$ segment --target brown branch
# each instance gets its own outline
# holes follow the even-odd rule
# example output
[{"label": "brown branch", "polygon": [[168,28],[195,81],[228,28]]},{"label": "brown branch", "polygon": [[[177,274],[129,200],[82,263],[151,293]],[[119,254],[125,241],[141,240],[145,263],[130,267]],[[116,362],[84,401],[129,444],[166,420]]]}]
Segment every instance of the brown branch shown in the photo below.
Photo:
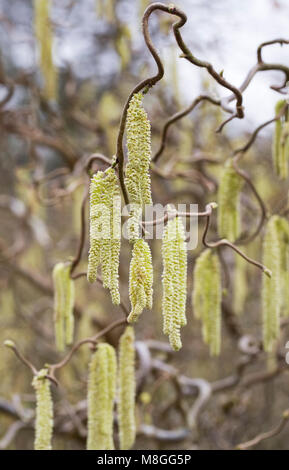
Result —
[{"label": "brown branch", "polygon": [[160,145],[158,149],[152,158],[152,162],[156,162],[164,151],[166,144],[166,140],[168,131],[171,125],[190,113],[197,105],[203,101],[208,101],[216,106],[220,105],[220,101],[214,99],[207,95],[201,95],[195,99],[192,104],[183,110],[178,112],[173,115],[166,121],[162,130],[161,137],[161,141]]},{"label": "brown branch", "polygon": [[221,239],[214,242],[208,242],[206,239],[208,232],[210,224],[210,220],[212,211],[212,208],[209,203],[206,207],[208,214],[206,218],[206,223],[202,238],[203,244],[208,248],[216,248],[224,246],[227,246],[231,248],[248,262],[262,270],[269,278],[272,274],[268,268],[261,263],[250,258],[244,253],[235,245],[226,239]]},{"label": "brown branch", "polygon": [[143,26],[143,33],[145,42],[156,63],[158,69],[156,74],[143,80],[138,84],[134,88],[130,94],[126,102],[122,112],[117,140],[117,147],[116,154],[119,171],[119,178],[122,191],[124,198],[125,204],[129,205],[129,200],[124,181],[124,162],[123,141],[126,123],[126,118],[130,100],[134,94],[142,90],[146,92],[160,80],[164,74],[164,70],[162,62],[152,42],[149,32],[148,23],[150,15],[155,11],[158,10],[178,16],[181,19],[173,25],[173,29],[178,24],[178,28],[184,25],[187,19],[186,15],[179,8],[167,6],[161,3],[153,3],[147,7],[144,13],[142,22]]},{"label": "brown branch", "polygon": [[55,379],[54,374],[56,370],[61,368],[65,366],[69,362],[73,355],[82,345],[86,344],[90,344],[95,347],[99,339],[107,333],[111,331],[115,328],[119,326],[123,325],[127,323],[127,319],[125,318],[116,320],[109,325],[104,328],[95,335],[91,337],[83,339],[76,343],[65,357],[59,362],[55,364],[48,364],[49,370],[49,377]]},{"label": "brown branch", "polygon": [[289,408],[282,413],[282,417],[280,421],[274,428],[267,432],[262,433],[258,435],[254,438],[250,440],[243,443],[237,445],[236,448],[238,450],[245,450],[251,447],[256,445],[265,440],[273,437],[277,435],[282,432],[283,428],[284,429],[288,422],[289,416]]}]

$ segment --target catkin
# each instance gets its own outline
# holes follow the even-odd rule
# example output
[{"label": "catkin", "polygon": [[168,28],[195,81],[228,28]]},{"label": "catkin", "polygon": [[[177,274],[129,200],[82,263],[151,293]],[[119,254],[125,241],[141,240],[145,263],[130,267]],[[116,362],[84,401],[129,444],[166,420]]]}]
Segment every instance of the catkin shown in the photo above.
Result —
[{"label": "catkin", "polygon": [[130,265],[129,282],[129,294],[131,305],[131,311],[127,319],[128,322],[135,322],[145,307],[152,309],[152,298],[153,292],[152,288],[153,282],[153,271],[151,253],[148,243],[141,238],[134,243],[132,257]]},{"label": "catkin", "polygon": [[280,293],[281,305],[281,313],[285,316],[289,316],[289,222],[285,218],[276,216],[278,233],[279,237],[280,263],[280,287],[281,295]]},{"label": "catkin", "polygon": [[232,160],[227,160],[222,175],[218,192],[218,231],[220,236],[234,242],[238,237],[240,233],[240,193],[242,186],[242,179],[236,172],[233,167]]},{"label": "catkin", "polygon": [[106,343],[101,343],[92,357],[89,368],[88,389],[88,425],[87,450],[114,450],[113,433],[113,412],[116,389],[116,356],[114,348],[110,345]]},{"label": "catkin", "polygon": [[119,432],[120,450],[129,450],[134,444],[136,433],[135,410],[135,395],[136,391],[135,374],[135,357],[134,334],[133,327],[128,326],[120,338],[119,349],[119,384],[118,407],[118,420]]},{"label": "catkin", "polygon": [[263,334],[263,342],[264,350],[268,352],[272,351],[275,342],[279,335],[280,317],[280,312],[282,303],[281,298],[281,254],[280,231],[280,218],[277,216],[272,216],[267,225],[263,245],[263,263],[272,273],[271,277],[263,276],[262,295]]},{"label": "catkin", "polygon": [[58,263],[54,266],[53,273],[54,295],[54,317],[55,333],[56,345],[59,350],[63,352],[65,345],[69,345],[73,342],[74,326],[74,317],[73,313],[75,297],[75,289],[74,282],[70,276],[71,265],[68,263]]},{"label": "catkin", "polygon": [[187,248],[185,240],[185,236],[183,223],[179,217],[175,217],[168,221],[163,233],[162,248],[163,270],[162,280],[163,290],[162,308],[163,322],[163,330],[164,334],[169,336],[170,344],[174,350],[178,350],[182,347],[180,331],[180,328],[186,324],[186,311],[187,279]]},{"label": "catkin", "polygon": [[[132,204],[131,217],[134,218],[139,217],[138,208],[142,209],[147,204],[152,204],[151,189],[151,184],[149,172],[149,168],[151,159],[151,137],[150,122],[142,105],[143,93],[137,93],[132,96],[128,109],[126,125],[127,131],[127,138],[128,160],[126,167],[125,184],[128,192],[130,203]],[[136,237],[134,230],[133,234],[129,233],[129,237],[133,242]]]},{"label": "catkin", "polygon": [[[287,123],[283,124],[283,120],[280,118],[275,121],[275,128],[274,132],[272,149],[273,159],[273,163],[276,174],[282,179],[286,179],[288,175],[288,158],[289,154],[288,125]],[[279,100],[275,107],[275,115],[277,116],[280,112],[286,103],[284,100]]]},{"label": "catkin", "polygon": [[41,369],[38,373],[34,378],[32,384],[36,392],[36,408],[35,431],[35,435],[34,450],[51,450],[52,446],[51,441],[52,441],[53,423],[53,406],[50,388],[50,383],[46,376],[48,373],[48,369]]},{"label": "catkin", "polygon": [[247,270],[246,272],[247,265],[246,261],[240,256],[236,252],[235,257],[235,262],[234,279],[233,306],[234,312],[238,315],[242,315],[244,307],[248,291],[247,278]]},{"label": "catkin", "polygon": [[56,100],[57,96],[58,79],[57,72],[53,62],[53,56],[52,52],[53,44],[53,37],[51,29],[50,14],[50,8],[51,4],[50,0],[34,0],[34,5],[35,17],[34,21],[35,25],[35,32],[38,42],[40,50],[40,65],[44,80],[44,96],[49,100]]},{"label": "catkin", "polygon": [[112,301],[115,305],[120,303],[119,285],[119,260],[121,240],[121,198],[117,178],[114,169],[110,168],[104,172],[99,171],[91,178],[90,189],[90,246],[87,277],[89,282],[93,282],[96,280],[98,267],[101,265],[103,286],[109,288],[111,295]]},{"label": "catkin", "polygon": [[281,263],[281,286],[282,314],[285,316],[289,316],[289,224],[288,220],[283,218],[279,218],[280,229],[279,233],[280,239]]},{"label": "catkin", "polygon": [[196,262],[194,272],[194,286],[192,300],[194,314],[196,318],[202,320],[202,331],[204,342],[209,346],[211,355],[219,355],[221,344],[221,277],[220,266],[218,256],[212,253],[211,250],[207,249],[201,253]]}]

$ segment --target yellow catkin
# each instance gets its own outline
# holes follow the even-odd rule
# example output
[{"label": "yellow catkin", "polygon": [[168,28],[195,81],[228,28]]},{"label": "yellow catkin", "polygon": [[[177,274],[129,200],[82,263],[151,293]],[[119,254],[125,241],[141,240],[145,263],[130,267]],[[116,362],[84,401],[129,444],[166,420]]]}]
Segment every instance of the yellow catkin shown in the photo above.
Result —
[{"label": "yellow catkin", "polygon": [[110,168],[104,172],[99,171],[91,178],[90,191],[90,246],[87,277],[89,282],[93,282],[96,280],[98,267],[101,265],[103,286],[109,288],[111,295],[112,301],[115,305],[120,303],[119,287],[119,260],[121,240],[121,198],[117,178],[114,169]]},{"label": "yellow catkin", "polygon": [[218,192],[218,231],[220,236],[233,242],[239,237],[240,233],[240,193],[242,186],[242,179],[236,172],[233,167],[232,160],[227,160],[222,175]]},{"label": "yellow catkin", "polygon": [[208,248],[207,250],[203,251],[196,261],[194,272],[194,286],[192,300],[193,309],[195,317],[202,321],[202,330],[204,342],[209,346],[211,355],[219,355],[221,346],[221,277],[220,266],[218,256],[212,253]]},{"label": "yellow catkin", "polygon": [[101,343],[92,357],[89,368],[88,389],[88,425],[87,450],[114,450],[113,433],[113,413],[116,388],[116,356],[114,348],[110,345],[106,343]]},{"label": "yellow catkin", "polygon": [[53,56],[52,52],[53,46],[53,37],[50,18],[50,12],[51,0],[34,0],[34,5],[35,17],[34,21],[35,25],[35,32],[38,42],[40,50],[40,65],[44,80],[44,96],[49,100],[56,100],[57,96],[58,79],[57,72],[53,62]]},{"label": "yellow catkin", "polygon": [[46,376],[48,373],[48,369],[41,369],[38,373],[34,378],[32,384],[36,392],[36,408],[35,431],[35,435],[34,450],[51,450],[52,446],[51,441],[52,441],[53,423],[53,406],[50,388],[50,383]]},{"label": "yellow catkin", "polygon": [[54,295],[54,317],[55,333],[56,345],[59,350],[63,351],[66,345],[72,344],[74,332],[74,316],[73,312],[75,299],[75,290],[74,281],[71,279],[70,274],[71,265],[68,263],[58,263],[54,266],[53,273]]},{"label": "yellow catkin", "polygon": [[131,262],[130,264],[129,283],[129,294],[131,305],[131,311],[127,319],[128,322],[135,322],[145,307],[152,309],[152,299],[153,271],[151,253],[148,243],[141,238],[134,243]]},{"label": "yellow catkin", "polygon": [[[142,209],[145,205],[152,204],[151,189],[151,184],[149,172],[149,168],[151,159],[151,135],[150,122],[142,105],[142,101],[143,97],[142,93],[137,93],[131,98],[127,114],[127,119],[126,123],[127,133],[128,162],[126,166],[125,183],[128,192],[130,204],[132,204],[131,217],[134,218],[139,215],[138,208]],[[134,232],[129,237],[133,241],[137,238]]]},{"label": "yellow catkin", "polygon": [[263,243],[263,263],[272,273],[272,277],[263,276],[262,295],[263,336],[263,342],[264,350],[268,352],[272,351],[276,340],[279,336],[280,322],[280,312],[282,303],[281,296],[281,278],[280,274],[281,264],[280,227],[280,221],[278,216],[272,216],[267,225]]},{"label": "yellow catkin", "polygon": [[[288,174],[288,144],[289,146],[288,137],[288,127],[283,133],[283,119],[280,118],[275,121],[275,128],[274,132],[272,149],[273,161],[274,168],[277,175],[282,179],[287,178]],[[275,107],[275,115],[277,116],[280,112],[286,103],[284,100],[279,100]]]},{"label": "yellow catkin", "polygon": [[182,347],[180,331],[180,328],[186,324],[186,306],[187,284],[187,248],[185,240],[185,236],[183,223],[179,217],[175,217],[169,220],[164,230],[162,244],[163,273],[162,277],[163,293],[162,305],[163,325],[163,330],[164,334],[169,336],[170,344],[174,350],[178,350]]},{"label": "yellow catkin", "polygon": [[128,326],[120,339],[119,348],[119,384],[118,407],[118,420],[119,432],[120,450],[128,450],[133,446],[136,434],[135,409],[135,395],[136,391],[135,374],[135,356],[134,335],[134,331],[132,327]]}]

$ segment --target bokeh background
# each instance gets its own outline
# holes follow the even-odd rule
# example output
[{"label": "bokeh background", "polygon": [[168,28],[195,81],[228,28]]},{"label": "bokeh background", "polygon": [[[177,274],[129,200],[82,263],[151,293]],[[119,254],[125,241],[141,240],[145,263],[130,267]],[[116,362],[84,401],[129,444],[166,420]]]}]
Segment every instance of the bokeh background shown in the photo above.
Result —
[{"label": "bokeh background", "polygon": [[[52,270],[55,263],[73,257],[77,249],[80,229],[80,209],[85,178],[84,164],[90,154],[100,152],[110,158],[115,154],[118,127],[122,108],[131,89],[142,79],[154,73],[155,65],[145,45],[141,32],[141,17],[149,1],[102,0],[70,0],[52,1],[51,23],[54,72],[57,76],[57,93],[52,97],[45,94],[39,47],[34,31],[34,3],[30,0],[0,0],[0,100],[4,100],[13,83],[11,99],[2,103],[0,111],[1,138],[0,143],[0,250],[0,340],[13,339],[21,351],[39,368],[62,358],[54,346]],[[137,341],[150,350],[151,358],[147,371],[139,356],[137,407],[138,433],[135,449],[230,449],[279,423],[283,410],[288,407],[288,375],[285,360],[286,320],[276,353],[268,358],[259,348],[261,337],[261,272],[236,257],[232,250],[222,250],[225,266],[224,273],[222,351],[219,358],[211,358],[202,340],[200,323],[193,318],[191,295],[195,259],[203,248],[201,240],[196,250],[189,252],[188,277],[187,327],[183,329],[183,349],[172,354],[162,333],[161,304],[161,241],[152,241],[154,272],[154,305],[152,311],[145,311],[136,327]],[[280,96],[269,87],[281,83],[283,78],[279,72],[258,73],[244,94],[245,119],[230,122],[220,135],[215,130],[227,116],[224,112],[208,103],[199,106],[170,129],[166,148],[158,162],[159,171],[152,172],[153,202],[193,203],[204,209],[206,203],[216,200],[222,165],[237,147],[244,143],[258,125],[274,116],[274,107]],[[189,20],[183,29],[184,39],[197,57],[210,61],[234,85],[239,86],[256,60],[256,49],[261,42],[279,37],[288,38],[289,3],[285,0],[238,0],[201,1],[179,0],[176,4],[186,12]],[[193,66],[180,57],[171,30],[172,18],[165,14],[154,14],[150,22],[151,35],[164,63],[165,76],[144,99],[152,127],[153,155],[159,147],[161,131],[167,118],[188,105],[202,92],[220,98],[229,94],[210,78],[205,70]],[[35,404],[30,371],[10,352],[0,345],[0,448],[33,449],[33,416]],[[91,351],[84,346],[58,375],[61,386],[53,389],[56,419],[53,445],[55,449],[85,449],[87,367]],[[273,125],[263,130],[241,164],[250,175],[271,214],[287,207],[288,181],[281,182],[273,175],[271,149]],[[107,291],[80,278],[76,283],[76,340],[90,336],[122,314],[119,308],[112,306]],[[261,212],[249,189],[245,187],[241,197],[243,231],[247,234],[254,230]],[[123,241],[120,269],[122,303],[129,305],[127,284],[130,253],[129,243]],[[264,61],[288,64],[289,46],[274,45],[264,51]],[[289,429],[258,445],[259,449],[287,449]],[[262,234],[244,248],[248,255],[261,260]],[[176,377],[182,374],[186,377],[203,380],[199,384],[182,387]],[[240,344],[249,336],[256,353],[249,355],[244,353]],[[105,338],[116,347],[121,329],[116,329]],[[86,271],[88,246],[87,241],[79,271]],[[187,417],[197,409],[197,416],[193,426],[188,426]],[[215,218],[209,238],[217,239]],[[198,409],[198,392],[204,400]],[[205,400],[206,385],[212,392]],[[7,433],[14,424],[12,439]]]}]

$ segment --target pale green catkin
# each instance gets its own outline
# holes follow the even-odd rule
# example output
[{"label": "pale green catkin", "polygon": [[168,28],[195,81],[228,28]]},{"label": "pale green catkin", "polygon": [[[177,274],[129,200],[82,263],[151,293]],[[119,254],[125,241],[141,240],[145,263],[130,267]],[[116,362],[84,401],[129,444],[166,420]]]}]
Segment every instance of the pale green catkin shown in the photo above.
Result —
[{"label": "pale green catkin", "polygon": [[280,323],[280,314],[282,302],[281,297],[281,258],[280,227],[280,218],[277,216],[272,216],[267,225],[263,245],[263,263],[272,273],[271,277],[263,276],[262,295],[263,334],[263,346],[265,351],[269,352],[273,349],[275,342],[279,335]]},{"label": "pale green catkin", "polygon": [[289,122],[285,122],[283,125],[282,130],[280,142],[280,147],[279,168],[279,175],[281,179],[287,179],[288,175],[289,150]]},{"label": "pale green catkin", "polygon": [[114,450],[113,433],[113,416],[114,402],[116,391],[116,372],[117,368],[116,359],[116,354],[114,348],[110,345],[106,343],[102,343],[98,345],[97,350],[92,356],[89,368],[88,389],[88,395],[87,399],[88,407],[88,425],[87,450]]},{"label": "pale green catkin", "polygon": [[233,162],[229,159],[225,164],[220,183],[218,193],[218,231],[220,236],[234,242],[239,237],[240,233],[240,193],[243,182],[242,178],[237,174],[233,166]]},{"label": "pale green catkin", "polygon": [[237,315],[241,315],[243,312],[246,299],[248,291],[247,278],[247,263],[241,256],[236,253],[235,256],[234,282],[233,293],[233,310]]},{"label": "pale green catkin", "polygon": [[212,253],[210,249],[203,251],[196,261],[194,272],[194,286],[192,300],[194,314],[196,318],[202,320],[202,330],[204,342],[209,346],[211,355],[219,355],[221,346],[221,273],[219,260],[217,255]]},{"label": "pale green catkin", "polygon": [[179,350],[182,346],[180,328],[186,324],[186,306],[187,284],[187,248],[185,240],[185,235],[183,223],[179,217],[175,217],[169,220],[163,232],[162,249],[163,271],[162,279],[163,291],[162,307],[163,323],[163,330],[164,334],[169,336],[170,344],[174,350]]},{"label": "pale green catkin", "polygon": [[[134,220],[138,220],[139,216],[139,208],[141,209],[147,204],[152,204],[151,189],[151,184],[149,172],[151,157],[151,135],[150,122],[142,105],[142,101],[143,97],[142,93],[137,93],[131,98],[128,109],[126,122],[127,136],[128,162],[126,166],[125,183],[128,192],[130,204],[132,205],[130,217]],[[137,238],[139,238],[134,229],[131,233],[129,230],[129,238],[133,241]]]},{"label": "pale green catkin", "polygon": [[[286,125],[284,131],[283,126],[284,128],[283,122],[281,118],[275,121],[275,128],[274,132],[272,149],[273,159],[273,163],[276,174],[282,179],[286,179],[288,175],[288,155],[289,151],[288,149],[289,145],[288,136],[288,128]],[[279,100],[275,107],[275,115],[277,116],[280,112],[286,103],[285,100]]]},{"label": "pale green catkin", "polygon": [[134,335],[134,331],[132,327],[128,326],[120,338],[119,347],[119,384],[118,407],[118,420],[120,449],[123,450],[129,450],[133,445],[135,441],[136,433],[135,406],[135,395],[136,391],[135,372],[135,356]]},{"label": "pale green catkin", "polygon": [[152,259],[150,249],[148,243],[141,238],[134,243],[131,262],[130,264],[129,283],[129,296],[131,304],[131,311],[127,319],[128,322],[135,322],[145,307],[151,310],[152,306],[152,298],[153,292],[152,288],[153,284],[153,274]]},{"label": "pale green catkin", "polygon": [[66,345],[72,344],[74,331],[74,317],[73,313],[75,298],[75,290],[74,281],[71,279],[70,274],[71,267],[70,263],[58,263],[54,266],[53,273],[54,295],[54,321],[56,345],[59,350],[63,351]]},{"label": "pale green catkin", "polygon": [[90,189],[90,246],[87,277],[89,282],[93,282],[96,280],[98,267],[101,265],[103,286],[109,288],[111,295],[112,301],[115,305],[120,303],[119,285],[119,260],[121,241],[121,201],[120,190],[115,172],[111,167],[104,172],[99,171],[91,178]]},{"label": "pale green catkin", "polygon": [[289,316],[289,221],[282,217],[279,217],[278,222],[279,231],[278,229],[279,236],[280,250],[280,263],[281,301],[281,312],[283,316]]},{"label": "pale green catkin", "polygon": [[32,384],[36,392],[36,407],[35,430],[35,435],[34,450],[51,450],[52,446],[51,441],[52,441],[53,423],[53,405],[50,388],[50,381],[45,377],[48,373],[48,369],[41,369],[38,373],[34,378]]},{"label": "pale green catkin", "polygon": [[50,16],[50,12],[51,0],[34,0],[34,5],[35,17],[34,21],[35,25],[35,33],[39,44],[40,52],[40,65],[44,80],[44,95],[49,100],[56,100],[57,96],[58,78],[56,69],[53,62],[52,52],[53,44],[53,37]]}]

